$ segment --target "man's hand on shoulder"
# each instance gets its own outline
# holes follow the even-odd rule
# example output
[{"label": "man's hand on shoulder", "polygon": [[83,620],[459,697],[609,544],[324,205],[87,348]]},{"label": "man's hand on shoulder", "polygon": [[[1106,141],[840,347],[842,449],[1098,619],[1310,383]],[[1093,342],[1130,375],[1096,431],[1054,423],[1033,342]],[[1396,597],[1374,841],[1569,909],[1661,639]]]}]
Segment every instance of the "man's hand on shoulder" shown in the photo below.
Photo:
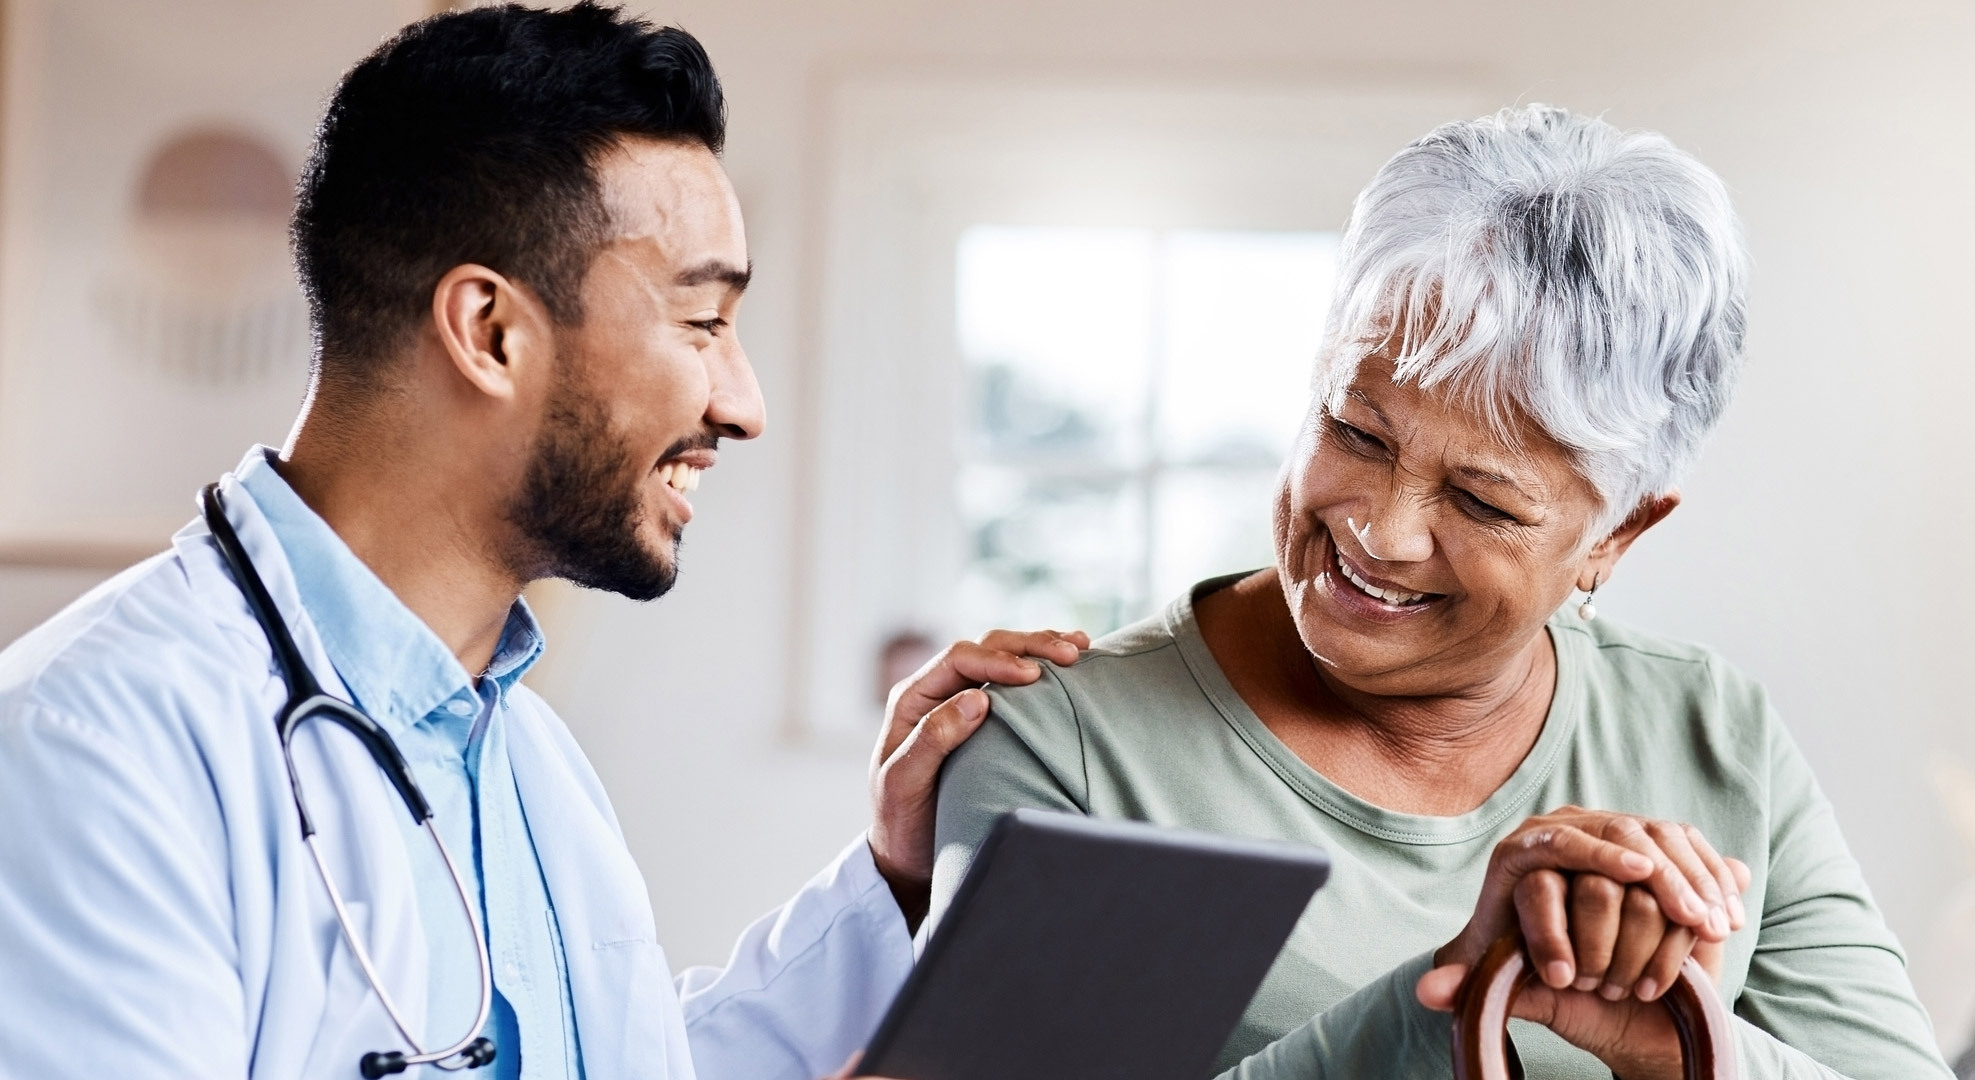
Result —
[{"label": "man's hand on shoulder", "polygon": [[873,813],[869,842],[877,868],[890,885],[909,926],[915,933],[929,906],[934,854],[933,848],[938,773],[945,758],[975,732],[988,713],[988,699],[981,684],[1027,685],[1042,676],[1035,657],[1068,667],[1090,643],[1083,632],[994,630],[974,642],[955,642],[912,676],[892,687],[886,707],[886,721],[874,752],[870,773]]}]

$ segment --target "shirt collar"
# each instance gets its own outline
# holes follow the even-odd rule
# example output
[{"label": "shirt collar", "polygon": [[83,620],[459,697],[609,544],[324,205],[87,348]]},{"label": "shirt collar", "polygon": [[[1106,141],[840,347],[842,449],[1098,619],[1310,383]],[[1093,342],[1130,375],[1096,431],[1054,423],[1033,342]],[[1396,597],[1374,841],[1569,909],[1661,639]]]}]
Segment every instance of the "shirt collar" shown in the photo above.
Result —
[{"label": "shirt collar", "polygon": [[[360,707],[392,730],[416,723],[451,698],[472,695],[472,679],[445,644],[354,554],[334,531],[301,499],[271,465],[277,452],[263,445],[250,452],[234,475],[256,502],[286,556],[301,601],[341,679]],[[542,654],[545,644],[539,625],[525,602],[518,598],[510,610],[486,676],[495,681],[504,696]]]}]

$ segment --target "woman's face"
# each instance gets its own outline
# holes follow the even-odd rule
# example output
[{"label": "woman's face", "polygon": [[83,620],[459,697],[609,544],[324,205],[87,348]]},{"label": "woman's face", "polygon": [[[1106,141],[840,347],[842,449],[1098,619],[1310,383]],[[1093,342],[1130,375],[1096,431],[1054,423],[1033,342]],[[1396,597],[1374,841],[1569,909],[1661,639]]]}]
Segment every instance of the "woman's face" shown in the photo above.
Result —
[{"label": "woman's face", "polygon": [[1361,692],[1389,695],[1443,695],[1479,686],[1503,674],[1570,592],[1606,562],[1583,542],[1602,509],[1593,487],[1577,473],[1566,450],[1526,423],[1515,446],[1500,440],[1485,419],[1418,385],[1394,385],[1389,359],[1364,359],[1347,391],[1330,406],[1316,401],[1285,476],[1276,512],[1277,556],[1284,592],[1304,643],[1333,676]]}]

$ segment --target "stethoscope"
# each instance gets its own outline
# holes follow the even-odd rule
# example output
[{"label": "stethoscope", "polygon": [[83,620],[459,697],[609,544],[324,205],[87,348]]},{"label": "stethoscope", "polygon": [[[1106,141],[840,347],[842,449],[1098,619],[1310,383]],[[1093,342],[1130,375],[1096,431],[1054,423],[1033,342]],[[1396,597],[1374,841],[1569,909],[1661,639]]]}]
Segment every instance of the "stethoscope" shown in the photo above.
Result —
[{"label": "stethoscope", "polygon": [[[204,518],[253,613],[268,638],[290,694],[277,716],[277,728],[303,837],[329,897],[344,938],[368,982],[411,1051],[375,1051],[362,1055],[358,1068],[365,1080],[377,1080],[416,1065],[434,1064],[445,1070],[477,1068],[494,1061],[497,1049],[491,1040],[478,1034],[489,1019],[493,986],[490,957],[474,904],[452,858],[433,824],[433,813],[390,736],[359,708],[324,691],[303,658],[225,513],[217,482],[202,489],[201,501]],[[479,1001],[477,1014],[467,1034],[446,1049],[426,1052],[411,1033],[378,976],[368,952],[352,928],[343,899],[320,850],[292,752],[292,738],[304,721],[312,719],[330,720],[357,738],[398,792],[415,822],[425,827],[450,875],[472,932],[479,969]]]}]

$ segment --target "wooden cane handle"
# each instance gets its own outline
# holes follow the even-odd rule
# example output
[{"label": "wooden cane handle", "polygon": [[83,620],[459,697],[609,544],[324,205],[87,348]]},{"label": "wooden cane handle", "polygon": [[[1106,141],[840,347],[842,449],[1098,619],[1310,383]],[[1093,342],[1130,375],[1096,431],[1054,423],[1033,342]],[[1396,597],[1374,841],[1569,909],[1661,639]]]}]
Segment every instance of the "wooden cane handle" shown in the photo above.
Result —
[{"label": "wooden cane handle", "polygon": [[[1510,1067],[1506,1044],[1506,1027],[1514,1001],[1529,976],[1527,960],[1519,936],[1512,934],[1496,941],[1464,981],[1457,994],[1453,1025],[1454,1080],[1519,1080]],[[1671,1015],[1682,1051],[1683,1073],[1687,1080],[1736,1080],[1738,1073],[1730,1020],[1712,980],[1692,956],[1684,961],[1677,979],[1661,999]]]}]

